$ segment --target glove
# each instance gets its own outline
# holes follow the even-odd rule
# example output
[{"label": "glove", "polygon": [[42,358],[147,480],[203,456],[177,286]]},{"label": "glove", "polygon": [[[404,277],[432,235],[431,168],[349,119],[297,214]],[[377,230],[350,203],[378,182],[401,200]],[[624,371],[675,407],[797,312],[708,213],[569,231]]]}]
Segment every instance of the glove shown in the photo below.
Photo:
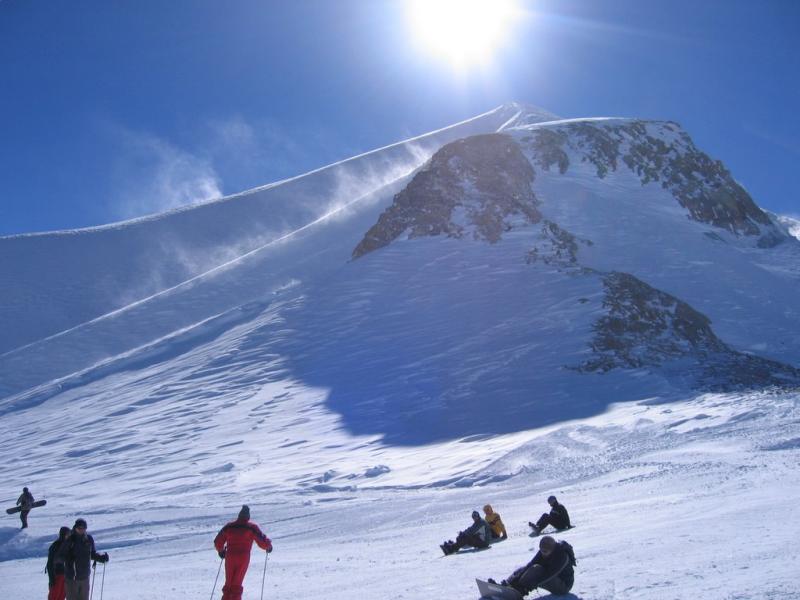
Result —
[{"label": "glove", "polygon": [[270,554],[273,550],[273,548],[271,544],[269,545],[268,545],[266,549],[266,553]]},{"label": "glove", "polygon": [[226,555],[226,550],[223,549],[218,552],[219,557],[222,559],[224,559]]},{"label": "glove", "polygon": [[104,553],[100,555],[99,555],[97,559],[98,562],[105,563],[109,561],[109,557],[108,553]]}]

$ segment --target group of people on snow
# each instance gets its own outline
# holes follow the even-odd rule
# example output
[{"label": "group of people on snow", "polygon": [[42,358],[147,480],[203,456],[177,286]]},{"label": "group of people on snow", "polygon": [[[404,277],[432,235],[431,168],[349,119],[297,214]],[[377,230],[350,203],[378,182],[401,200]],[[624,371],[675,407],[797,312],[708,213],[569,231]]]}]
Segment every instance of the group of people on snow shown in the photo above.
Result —
[{"label": "group of people on snow", "polygon": [[[576,563],[573,548],[565,541],[556,541],[552,536],[543,536],[540,541],[538,551],[530,562],[514,571],[507,579],[503,579],[499,585],[514,588],[522,597],[539,587],[555,595],[564,595],[570,591],[574,582],[574,567]],[[455,541],[449,540],[440,545],[444,554],[449,555],[457,552],[464,547],[472,547],[478,549],[486,549],[493,542],[506,539],[508,535],[500,515],[488,504],[483,507],[485,518],[477,511],[472,511],[473,524],[458,534]],[[570,518],[566,507],[558,502],[557,498],[551,494],[547,500],[551,511],[542,514],[536,523],[529,522],[532,537],[539,536],[548,525],[559,531],[571,528]],[[497,584],[491,577],[488,581]]]},{"label": "group of people on snow", "polygon": [[462,548],[468,546],[480,549],[486,548],[493,542],[507,538],[507,533],[500,515],[493,510],[491,505],[487,504],[483,509],[486,517],[484,519],[477,510],[472,512],[473,524],[458,534],[455,541],[449,540],[440,545],[445,555],[453,554]]},{"label": "group of people on snow", "polygon": [[[87,533],[87,521],[78,517],[72,527],[62,526],[55,541],[49,547],[45,571],[48,576],[48,600],[90,600],[90,576],[97,562],[104,564],[109,561],[109,553],[97,553],[93,537]],[[251,549],[254,543],[268,553],[272,552],[272,542],[250,518],[250,508],[244,504],[235,519],[227,524],[216,535],[213,544],[225,566],[225,582],[222,589],[222,600],[241,600],[243,591],[242,584],[249,565]],[[17,503],[21,510],[22,528],[28,528],[27,516],[35,499],[26,486]]]},{"label": "group of people on snow", "polygon": [[93,537],[87,533],[87,523],[83,518],[78,518],[71,529],[65,526],[60,527],[58,538],[49,546],[47,563],[45,569],[49,579],[49,587],[48,600],[88,600],[90,596],[90,577],[93,566],[92,561],[104,564],[110,559],[107,552],[97,553]]},{"label": "group of people on snow", "polygon": [[[87,533],[87,521],[79,517],[71,528],[64,526],[60,528],[57,539],[50,545],[45,570],[49,580],[48,600],[88,600],[90,596],[90,576],[96,562],[104,564],[109,560],[108,552],[98,553],[92,536]],[[516,570],[498,584],[515,589],[522,597],[539,587],[555,595],[566,595],[573,587],[575,558],[571,545],[547,535],[541,538],[538,551],[530,562]],[[225,582],[222,589],[222,600],[242,600],[243,583],[250,561],[252,545],[256,544],[269,555],[273,549],[272,542],[250,518],[250,508],[244,504],[235,519],[223,526],[212,543],[225,565]],[[487,548],[491,543],[508,538],[508,533],[500,515],[488,504],[483,507],[484,517],[477,511],[472,512],[472,525],[458,534],[455,541],[449,540],[440,546],[445,555],[453,554],[464,547]],[[549,525],[559,531],[571,528],[568,511],[552,494],[547,500],[551,508],[535,522],[528,523],[532,530],[531,536],[537,536]],[[28,527],[27,516],[35,499],[26,486],[18,501],[23,528]],[[489,583],[498,583],[490,578]]]}]

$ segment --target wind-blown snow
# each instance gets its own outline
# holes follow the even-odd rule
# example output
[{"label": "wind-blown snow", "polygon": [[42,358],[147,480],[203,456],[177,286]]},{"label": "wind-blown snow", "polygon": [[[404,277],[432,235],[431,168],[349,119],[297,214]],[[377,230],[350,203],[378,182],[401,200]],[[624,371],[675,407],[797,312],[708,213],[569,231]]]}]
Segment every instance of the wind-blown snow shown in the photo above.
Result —
[{"label": "wind-blown snow", "polygon": [[[596,321],[604,314],[602,275],[623,270],[710,316],[713,330],[731,348],[800,366],[798,243],[759,249],[753,241],[692,219],[663,187],[642,181],[623,165],[600,180],[593,166],[572,155],[566,172],[538,170],[532,187],[545,222],[516,221],[497,243],[440,237],[403,238],[352,261],[352,250],[429,154],[453,138],[501,129],[518,141],[550,116],[513,103],[471,121],[302,177],[208,205],[108,227],[1,239],[4,325],[9,333],[0,356],[1,495],[11,507],[24,484],[49,504],[30,513],[31,528],[20,532],[12,515],[0,529],[0,589],[7,598],[45,595],[44,556],[59,527],[85,516],[100,550],[111,553],[103,587],[106,597],[136,600],[208,597],[219,563],[210,541],[244,502],[276,544],[267,569],[265,598],[299,593],[311,599],[477,597],[474,577],[505,577],[531,557],[536,541],[527,537],[527,524],[546,508],[545,497],[555,492],[569,509],[577,528],[565,534],[579,557],[573,598],[779,598],[800,596],[793,565],[797,564],[800,421],[797,391],[771,389],[711,394],[695,393],[654,369],[615,369],[606,373],[582,373]],[[501,513],[512,537],[487,551],[443,558],[437,545],[469,524],[469,513],[487,503]],[[548,253],[548,223],[556,223],[577,238],[577,264]],[[244,598],[257,598],[263,573],[263,554],[254,550]]]}]

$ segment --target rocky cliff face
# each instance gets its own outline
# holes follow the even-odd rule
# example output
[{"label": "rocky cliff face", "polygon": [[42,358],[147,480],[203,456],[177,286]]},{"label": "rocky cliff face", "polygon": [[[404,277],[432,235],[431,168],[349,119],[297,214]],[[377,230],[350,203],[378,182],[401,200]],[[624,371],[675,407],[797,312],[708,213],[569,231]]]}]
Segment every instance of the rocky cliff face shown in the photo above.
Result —
[{"label": "rocky cliff face", "polygon": [[[400,192],[351,253],[356,259],[401,237],[444,236],[495,243],[511,228],[526,227],[522,239],[529,240],[517,259],[532,268],[541,267],[568,277],[602,278],[604,315],[595,324],[589,346],[591,357],[579,366],[564,365],[580,372],[604,373],[616,369],[649,369],[701,389],[725,389],[742,386],[799,385],[800,371],[788,365],[733,350],[715,335],[709,319],[684,301],[651,286],[627,272],[600,273],[581,263],[581,252],[589,251],[594,242],[569,232],[569,226],[543,217],[533,188],[536,178],[568,176],[577,163],[590,164],[599,180],[624,167],[636,175],[643,185],[657,183],[670,194],[660,194],[668,202],[671,195],[687,212],[687,217],[743,237],[757,237],[757,246],[770,247],[791,238],[785,228],[776,226],[721,164],[698,150],[685,132],[674,122],[648,122],[635,120],[603,119],[516,125],[500,134],[478,135],[443,146]],[[721,233],[704,232],[715,241],[725,242]],[[593,179],[584,170],[575,173],[576,178]],[[590,310],[597,310],[586,297],[579,299]]]},{"label": "rocky cliff face", "polygon": [[535,163],[547,170],[556,167],[562,175],[569,169],[571,156],[594,165],[599,178],[605,178],[610,171],[616,171],[622,163],[639,176],[643,185],[654,181],[670,192],[689,213],[690,218],[722,228],[738,235],[761,236],[760,246],[772,246],[781,241],[782,236],[776,234],[769,218],[753,201],[749,195],[733,178],[724,166],[696,148],[688,134],[673,122],[590,120],[563,123],[530,128],[530,134],[521,136],[521,141],[527,148]]},{"label": "rocky cliff face", "polygon": [[595,334],[591,344],[593,356],[579,368],[584,371],[604,372],[616,368],[660,367],[678,359],[686,377],[697,387],[712,389],[727,389],[740,386],[798,385],[800,381],[800,370],[784,364],[733,350],[716,336],[707,317],[677,298],[654,288],[630,274],[614,272],[603,276],[605,292],[603,306],[608,312],[595,323]]},{"label": "rocky cliff face", "polygon": [[410,238],[441,235],[457,238],[467,237],[494,242],[500,239],[502,232],[511,228],[514,222],[536,223],[542,218],[536,207],[538,202],[531,188],[535,172],[511,136],[500,134],[491,134],[471,137],[446,145],[437,152],[420,172],[415,175],[407,187],[395,196],[392,206],[386,210],[353,251],[352,258],[358,258],[389,243],[404,234]]}]

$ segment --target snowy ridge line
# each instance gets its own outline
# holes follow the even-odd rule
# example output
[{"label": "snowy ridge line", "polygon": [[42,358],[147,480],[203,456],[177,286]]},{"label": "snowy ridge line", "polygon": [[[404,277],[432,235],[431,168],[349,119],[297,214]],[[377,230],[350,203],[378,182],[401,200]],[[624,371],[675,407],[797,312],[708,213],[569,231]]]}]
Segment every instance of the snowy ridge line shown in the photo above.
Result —
[{"label": "snowy ridge line", "polygon": [[[68,235],[100,231],[119,228],[126,225],[146,222],[158,219],[165,216],[191,210],[198,207],[211,204],[231,201],[235,199],[273,188],[362,158],[393,148],[418,141],[430,136],[464,125],[496,113],[506,108],[506,105],[501,105],[486,112],[459,122],[375,149],[352,156],[294,176],[243,191],[202,202],[194,203],[161,212],[115,222],[81,228],[22,233],[5,236],[0,236],[0,240],[51,235]],[[525,111],[521,110],[498,130],[499,131],[510,121],[519,116]]]},{"label": "snowy ridge line", "polygon": [[263,250],[273,245],[286,240],[343,211],[353,205],[374,194],[379,190],[392,185],[408,176],[408,172],[382,184],[379,188],[373,189],[296,229],[247,252],[237,257],[190,278],[182,282],[95,318],[62,331],[18,347],[4,353],[0,354],[0,359],[35,346],[41,343],[53,340],[80,329],[85,326],[94,324],[165,295],[188,286],[205,277],[226,269]]}]

